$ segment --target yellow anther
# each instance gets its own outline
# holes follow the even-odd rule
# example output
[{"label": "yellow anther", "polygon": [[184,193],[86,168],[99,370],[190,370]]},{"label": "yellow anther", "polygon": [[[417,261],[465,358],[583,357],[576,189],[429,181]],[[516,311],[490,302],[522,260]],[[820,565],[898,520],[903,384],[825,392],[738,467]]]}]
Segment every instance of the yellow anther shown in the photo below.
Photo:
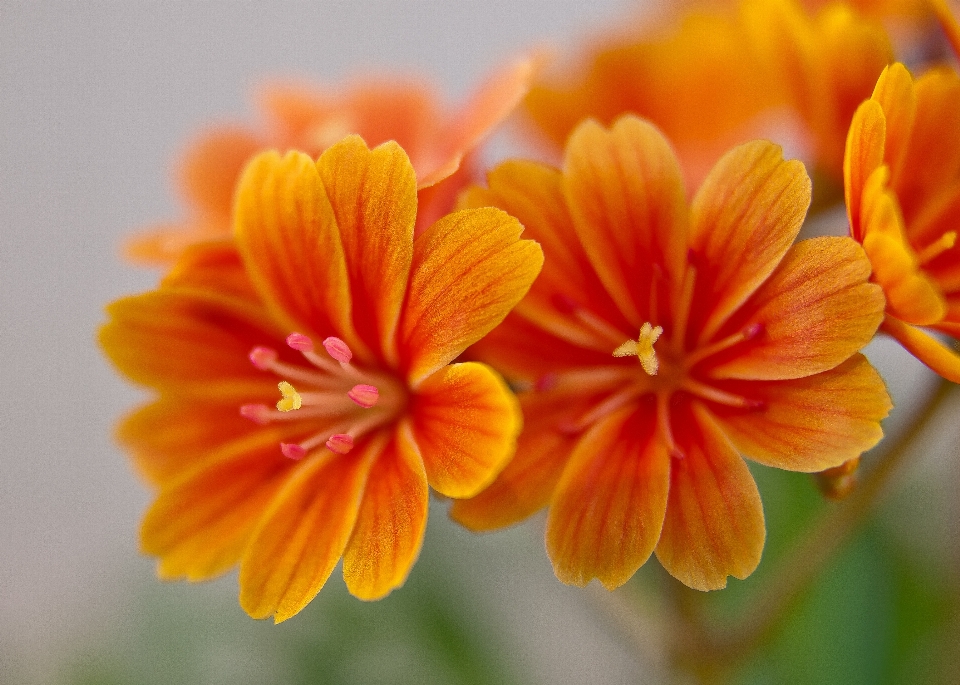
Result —
[{"label": "yellow anther", "polygon": [[612,354],[616,357],[637,356],[644,371],[651,376],[657,375],[659,367],[659,361],[653,346],[663,332],[661,325],[654,327],[647,321],[642,326],[637,340],[629,340],[617,347]]},{"label": "yellow anther", "polygon": [[277,409],[282,412],[286,412],[298,409],[302,406],[302,399],[300,395],[292,385],[286,381],[281,381],[278,385],[282,398],[276,404]]}]

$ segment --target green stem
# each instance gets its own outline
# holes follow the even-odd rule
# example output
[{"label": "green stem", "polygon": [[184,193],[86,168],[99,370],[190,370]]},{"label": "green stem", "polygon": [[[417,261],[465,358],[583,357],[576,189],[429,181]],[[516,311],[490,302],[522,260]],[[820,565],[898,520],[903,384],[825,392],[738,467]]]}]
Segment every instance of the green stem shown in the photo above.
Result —
[{"label": "green stem", "polygon": [[917,451],[912,448],[956,385],[940,378],[936,386],[915,413],[911,424],[884,453],[875,467],[865,476],[857,489],[846,499],[829,509],[777,566],[769,576],[771,584],[762,594],[755,607],[737,626],[721,635],[709,635],[709,631],[694,645],[688,645],[696,651],[687,655],[683,644],[678,645],[684,660],[732,665],[749,654],[770,637],[785,616],[829,560],[872,511],[891,481]]}]

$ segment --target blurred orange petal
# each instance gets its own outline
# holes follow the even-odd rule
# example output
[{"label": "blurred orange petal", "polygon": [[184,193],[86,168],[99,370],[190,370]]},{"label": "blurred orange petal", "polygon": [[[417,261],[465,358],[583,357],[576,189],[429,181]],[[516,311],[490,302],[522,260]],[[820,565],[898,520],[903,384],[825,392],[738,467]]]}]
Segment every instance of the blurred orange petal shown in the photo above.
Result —
[{"label": "blurred orange petal", "polygon": [[882,326],[882,330],[893,337],[914,356],[942,377],[955,383],[960,383],[960,354],[928,333],[888,315]]}]

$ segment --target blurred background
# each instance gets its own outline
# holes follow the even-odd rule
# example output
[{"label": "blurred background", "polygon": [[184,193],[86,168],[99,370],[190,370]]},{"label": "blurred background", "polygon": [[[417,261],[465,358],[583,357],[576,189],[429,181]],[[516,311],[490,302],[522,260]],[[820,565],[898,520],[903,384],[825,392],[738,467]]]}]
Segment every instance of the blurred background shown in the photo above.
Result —
[{"label": "blurred background", "polygon": [[[501,0],[241,3],[237,2],[0,2],[0,538],[0,683],[669,683],[657,606],[669,583],[652,561],[624,591],[650,608],[646,619],[626,630],[604,590],[567,588],[556,581],[542,545],[542,518],[497,534],[476,537],[449,523],[444,502],[434,501],[424,551],[406,586],[378,604],[364,604],[348,596],[338,573],[305,612],[280,626],[250,620],[237,604],[235,575],[202,585],[158,583],[151,561],[137,552],[137,528],[150,496],[111,439],[115,419],[143,397],[109,368],[94,343],[105,302],[153,287],[159,274],[122,263],[117,245],[133,229],[183,215],[170,172],[190,137],[217,121],[255,121],[250,94],[264,78],[298,76],[336,85],[359,72],[412,70],[429,75],[453,105],[495,65],[535,45],[569,46],[637,7],[618,0]],[[750,659],[737,678],[748,683],[829,683],[942,682],[938,674],[958,672],[957,575],[960,540],[960,425],[944,419],[875,518],[839,554],[767,647]],[[761,568],[752,578],[710,598],[709,612],[720,619],[749,603],[750,592],[806,523],[826,506],[808,477],[757,468],[770,537]],[[880,342],[869,350],[899,405],[885,426],[895,433],[932,379],[928,371],[896,347]],[[514,150],[507,134],[492,145],[492,159]]]}]

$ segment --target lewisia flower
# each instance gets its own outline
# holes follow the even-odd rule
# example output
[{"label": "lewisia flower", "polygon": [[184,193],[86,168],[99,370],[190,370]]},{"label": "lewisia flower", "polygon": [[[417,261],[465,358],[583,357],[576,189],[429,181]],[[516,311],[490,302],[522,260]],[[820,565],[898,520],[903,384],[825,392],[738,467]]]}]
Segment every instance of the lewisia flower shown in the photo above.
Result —
[{"label": "lewisia flower", "polygon": [[868,95],[881,69],[892,60],[892,50],[883,29],[838,3],[813,15],[792,0],[741,0],[736,8],[690,11],[679,24],[663,33],[613,39],[583,58],[586,68],[582,74],[562,74],[556,82],[535,84],[524,103],[532,123],[559,149],[579,121],[590,116],[607,125],[626,112],[643,116],[661,128],[677,149],[686,177],[695,187],[725,151],[739,143],[773,133],[797,137],[811,163],[840,183],[845,134],[856,106]]},{"label": "lewisia flower", "polygon": [[408,157],[395,142],[370,150],[354,135],[326,150],[316,163],[300,152],[260,154],[246,167],[237,191],[235,240],[190,248],[156,291],[114,302],[100,337],[105,352],[123,374],[159,393],[153,402],[125,419],[119,436],[158,493],[142,524],[142,550],[159,558],[160,577],[203,580],[239,565],[240,603],[251,616],[285,620],[300,611],[322,587],[340,558],[348,590],[361,599],[377,599],[403,583],[420,550],[427,517],[428,484],[444,496],[469,497],[491,481],[513,452],[521,421],[516,399],[499,376],[480,362],[449,363],[499,322],[525,293],[541,268],[542,254],[535,242],[519,239],[521,224],[495,208],[462,211],[441,218],[414,240],[418,182]]},{"label": "lewisia flower", "polygon": [[946,68],[933,69],[914,81],[904,65],[897,63],[884,70],[871,97],[858,108],[850,129],[845,160],[845,191],[852,236],[862,244],[873,266],[873,280],[885,290],[887,305],[882,330],[895,338],[911,353],[943,377],[960,383],[960,356],[923,329],[929,328],[956,338],[960,337],[960,247],[956,246],[960,218],[960,82],[960,76]]},{"label": "lewisia flower", "polygon": [[846,237],[815,238],[793,245],[810,199],[810,182],[800,162],[783,160],[778,146],[757,140],[734,149],[719,161],[688,205],[678,160],[662,134],[649,123],[628,115],[608,130],[589,120],[576,129],[567,146],[563,171],[526,161],[506,162],[488,174],[489,188],[470,190],[468,205],[494,205],[513,213],[543,246],[546,266],[530,293],[501,326],[474,348],[477,355],[529,387],[520,397],[526,421],[516,456],[492,485],[475,498],[454,503],[453,517],[473,530],[507,526],[548,505],[546,544],[558,578],[580,586],[597,577],[609,589],[624,584],[654,551],[666,570],[691,587],[704,590],[724,587],[728,575],[745,578],[759,562],[766,532],[759,493],[741,454],[765,465],[809,473],[837,466],[876,444],[890,403],[881,378],[857,350],[870,340],[883,316],[883,292],[868,281],[870,265],[859,245]]},{"label": "lewisia flower", "polygon": [[535,59],[520,59],[495,72],[456,112],[444,112],[429,85],[417,79],[363,79],[336,91],[316,89],[307,85],[275,84],[264,88],[258,103],[266,118],[266,124],[260,131],[241,126],[224,126],[205,134],[190,147],[179,168],[179,185],[190,212],[184,221],[155,227],[136,237],[127,245],[126,254],[135,261],[147,264],[168,265],[189,245],[231,235],[234,190],[242,168],[259,151],[269,149],[298,149],[314,157],[350,133],[360,134],[371,146],[394,139],[407,151],[416,172],[419,195],[418,232],[451,209],[457,193],[474,178],[470,153],[493,128],[512,112],[527,90],[535,71]]}]

